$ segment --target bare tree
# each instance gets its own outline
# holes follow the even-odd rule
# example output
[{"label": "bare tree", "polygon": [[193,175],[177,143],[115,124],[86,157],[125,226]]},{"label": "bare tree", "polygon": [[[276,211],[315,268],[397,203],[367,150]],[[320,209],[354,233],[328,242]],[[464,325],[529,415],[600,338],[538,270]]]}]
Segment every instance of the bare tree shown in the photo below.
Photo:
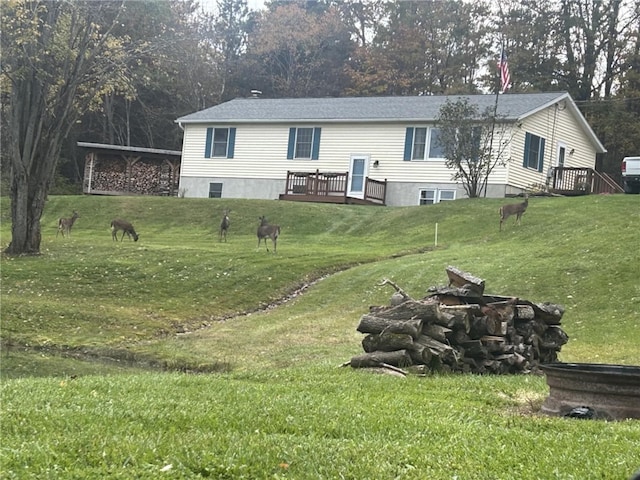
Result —
[{"label": "bare tree", "polygon": [[343,91],[349,80],[344,71],[345,62],[349,59],[354,45],[346,26],[342,21],[338,10],[333,7],[324,8],[320,3],[315,4],[321,11],[306,10],[295,2],[286,2],[282,5],[274,3],[271,10],[264,14],[258,24],[254,35],[249,38],[247,53],[254,62],[253,79],[261,85],[266,94],[273,96],[301,97],[308,96],[337,96]]},{"label": "bare tree", "polygon": [[566,83],[566,87],[576,101],[586,100],[601,94],[610,95],[615,78],[625,69],[621,60],[637,32],[638,9],[636,0],[561,0],[560,4],[558,32],[562,32],[566,57],[560,80]]},{"label": "bare tree", "polygon": [[461,181],[468,196],[474,198],[485,194],[490,174],[498,166],[504,166],[508,160],[503,156],[511,140],[509,126],[495,112],[495,108],[490,108],[483,112],[479,112],[478,107],[463,96],[455,101],[447,100],[440,110],[437,122],[439,130],[438,141],[443,150],[447,166],[453,170],[453,179]]}]

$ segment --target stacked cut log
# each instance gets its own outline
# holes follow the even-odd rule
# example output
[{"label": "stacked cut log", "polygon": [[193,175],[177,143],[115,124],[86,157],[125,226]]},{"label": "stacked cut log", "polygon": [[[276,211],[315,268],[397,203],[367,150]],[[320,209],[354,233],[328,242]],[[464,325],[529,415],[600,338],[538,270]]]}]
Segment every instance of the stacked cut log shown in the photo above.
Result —
[{"label": "stacked cut log", "polygon": [[150,194],[154,195],[159,193],[162,180],[162,165],[156,161],[138,160],[131,166],[131,174],[130,191],[134,193],[145,194]]},{"label": "stacked cut log", "polygon": [[450,266],[446,269],[449,280],[449,286],[430,287],[427,297],[415,301],[393,282],[385,280],[384,284],[391,284],[396,290],[389,306],[371,307],[369,312],[361,317],[357,330],[366,335],[362,340],[363,354],[353,357],[349,363],[354,368],[387,366],[403,368],[413,366],[418,372],[439,371],[504,374],[537,372],[539,365],[557,361],[557,354],[569,338],[560,326],[564,310],[562,306],[550,303],[536,303],[514,297],[484,294],[484,280]]}]

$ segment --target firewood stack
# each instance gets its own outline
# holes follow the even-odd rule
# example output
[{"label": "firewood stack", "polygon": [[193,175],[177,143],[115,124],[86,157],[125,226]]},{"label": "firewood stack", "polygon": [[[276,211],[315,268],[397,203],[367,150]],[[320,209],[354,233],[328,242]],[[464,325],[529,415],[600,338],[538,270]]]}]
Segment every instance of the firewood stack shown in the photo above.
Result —
[{"label": "firewood stack", "polygon": [[568,335],[559,327],[564,310],[562,306],[549,303],[535,303],[513,297],[484,294],[484,281],[449,265],[446,270],[449,280],[449,286],[431,287],[427,296],[420,300],[414,300],[390,280],[383,281],[396,289],[389,306],[371,307],[369,313],[362,316],[357,330],[366,335],[362,341],[364,354],[353,357],[349,363],[354,368],[373,367],[406,368],[425,373],[431,371],[505,374],[537,371],[540,364],[555,362],[559,351],[568,340]]}]

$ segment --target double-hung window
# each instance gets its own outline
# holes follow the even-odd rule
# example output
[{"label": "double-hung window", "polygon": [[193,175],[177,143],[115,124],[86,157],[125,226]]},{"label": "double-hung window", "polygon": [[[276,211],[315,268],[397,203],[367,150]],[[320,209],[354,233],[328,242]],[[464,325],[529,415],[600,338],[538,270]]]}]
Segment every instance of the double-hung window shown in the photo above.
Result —
[{"label": "double-hung window", "polygon": [[442,201],[448,201],[455,200],[455,190],[448,190],[433,188],[435,189],[421,189],[419,195],[419,205],[429,205],[441,202]]},{"label": "double-hung window", "polygon": [[543,172],[544,161],[545,139],[536,135],[527,132],[525,139],[524,158],[523,167],[534,169],[540,172]]},{"label": "double-hung window", "polygon": [[315,127],[291,127],[289,133],[287,159],[308,159],[315,160],[319,159],[319,152],[321,132],[321,128]]},{"label": "double-hung window", "polygon": [[212,127],[207,129],[206,134],[205,158],[212,158],[216,157],[229,158],[233,158],[234,154],[236,128],[228,128]]},{"label": "double-hung window", "polygon": [[433,127],[408,127],[406,130],[405,145],[404,160],[432,160],[436,159],[440,160],[444,158],[444,153],[439,141],[440,129]]}]

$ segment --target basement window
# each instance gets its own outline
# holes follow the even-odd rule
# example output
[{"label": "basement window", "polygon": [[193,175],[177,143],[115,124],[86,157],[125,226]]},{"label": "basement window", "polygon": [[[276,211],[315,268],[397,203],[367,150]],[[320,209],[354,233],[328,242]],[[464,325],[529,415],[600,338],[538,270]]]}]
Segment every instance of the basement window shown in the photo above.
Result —
[{"label": "basement window", "polygon": [[419,195],[419,205],[429,205],[442,202],[440,201],[448,201],[455,200],[455,190],[437,189],[421,189]]},{"label": "basement window", "polygon": [[223,184],[221,183],[210,183],[209,186],[209,198],[222,198],[222,190]]}]

